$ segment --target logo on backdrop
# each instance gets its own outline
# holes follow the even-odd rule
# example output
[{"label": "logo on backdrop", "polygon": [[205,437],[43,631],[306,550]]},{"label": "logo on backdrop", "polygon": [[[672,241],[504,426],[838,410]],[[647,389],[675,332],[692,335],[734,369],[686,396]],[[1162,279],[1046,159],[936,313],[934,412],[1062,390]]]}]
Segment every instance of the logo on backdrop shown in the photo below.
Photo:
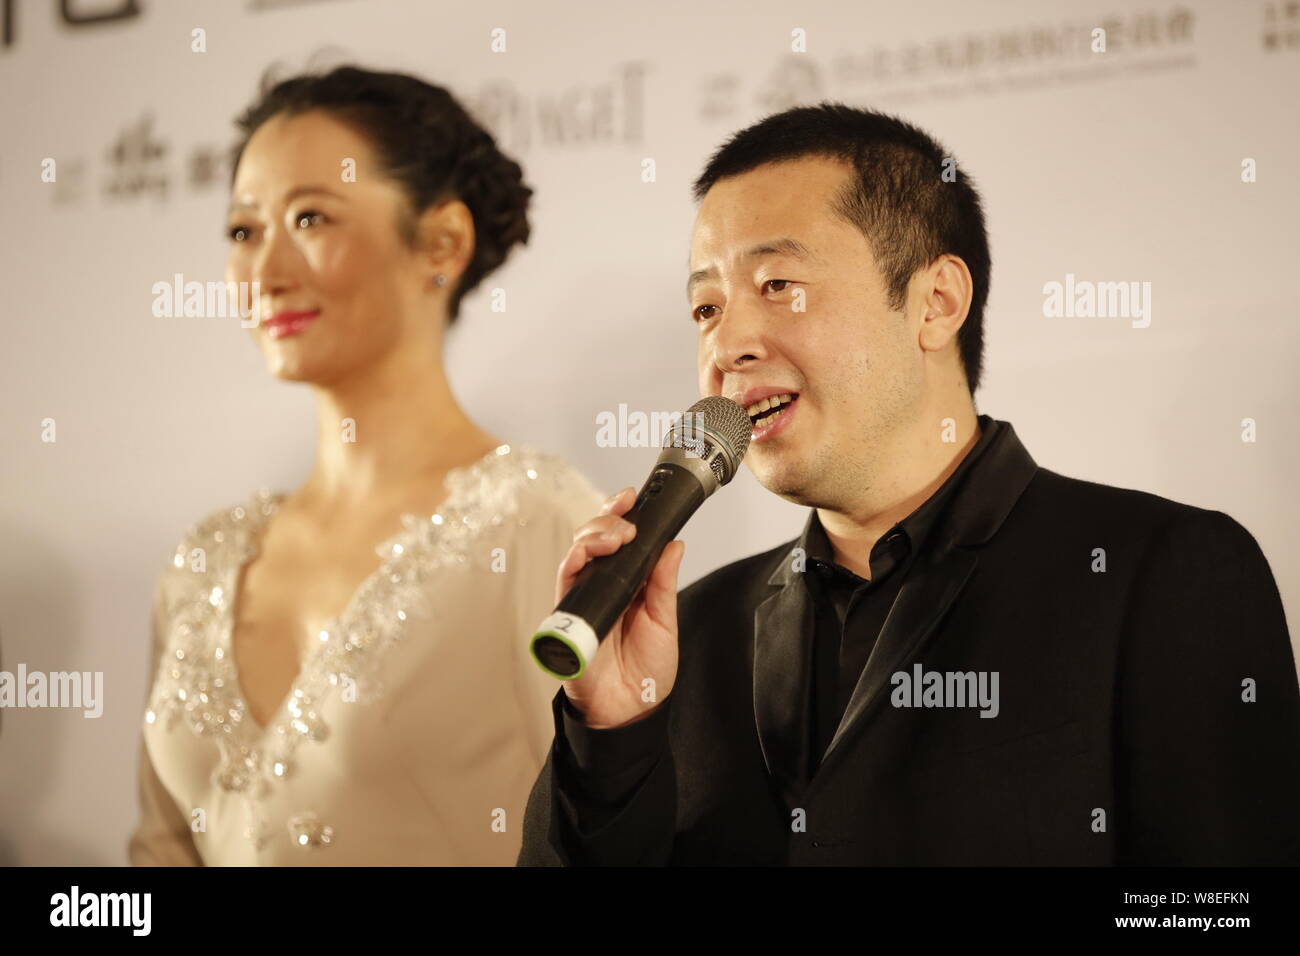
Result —
[{"label": "logo on backdrop", "polygon": [[[756,110],[771,112],[827,98],[852,101],[868,96],[873,106],[903,107],[926,99],[984,96],[1106,80],[1122,72],[1141,74],[1195,68],[1194,13],[1182,5],[1102,15],[1093,23],[1077,17],[1051,25],[1040,21],[984,32],[938,34],[917,42],[874,46],[863,49],[825,48],[836,40],[792,29],[788,55],[746,94],[747,75],[737,72],[706,74],[701,77],[698,113],[701,121],[734,123]],[[1288,14],[1279,11],[1273,19],[1282,24]],[[1099,51],[1098,31],[1105,37]]]}]

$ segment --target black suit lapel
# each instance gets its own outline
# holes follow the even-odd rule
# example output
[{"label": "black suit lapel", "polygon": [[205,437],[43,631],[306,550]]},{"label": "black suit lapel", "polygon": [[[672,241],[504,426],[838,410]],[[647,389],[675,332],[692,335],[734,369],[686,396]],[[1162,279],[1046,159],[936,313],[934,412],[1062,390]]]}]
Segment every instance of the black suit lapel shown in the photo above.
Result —
[{"label": "black suit lapel", "polygon": [[822,761],[822,769],[832,759],[846,737],[864,718],[877,699],[888,694],[893,673],[908,667],[922,652],[941,619],[965,586],[979,561],[975,553],[957,548],[949,548],[912,568],[902,586],[846,707],[845,712]]},{"label": "black suit lapel", "polygon": [[[907,575],[813,781],[823,779],[828,763],[845,754],[847,738],[861,728],[878,702],[889,694],[891,675],[906,668],[921,655],[978,565],[978,549],[996,533],[1033,477],[1038,468],[1009,423],[999,422],[1000,428],[985,451],[978,468],[973,469],[948,506],[946,516]],[[757,605],[754,615],[754,711],[762,752],[770,776],[789,806],[802,799],[811,771],[809,710],[815,611],[800,565],[795,564],[791,550],[807,543],[808,527],[802,537],[782,551],[767,583],[781,589]],[[986,427],[994,421],[981,416]]]},{"label": "black suit lapel", "polygon": [[809,701],[811,673],[810,651],[814,629],[814,609],[806,586],[798,572],[791,572],[793,556],[785,552],[768,583],[785,583],[781,589],[758,605],[754,613],[755,630],[753,692],[755,718],[762,751],[769,775],[786,804],[792,807],[806,784],[808,772]]},{"label": "black suit lapel", "polygon": [[1032,479],[1038,467],[1009,424],[1004,422],[979,463],[953,498],[944,521],[906,577],[819,768],[819,772],[847,750],[846,739],[864,724],[873,708],[889,693],[891,675],[910,666],[924,651],[942,619],[966,585],[978,564],[978,548],[992,538]]}]

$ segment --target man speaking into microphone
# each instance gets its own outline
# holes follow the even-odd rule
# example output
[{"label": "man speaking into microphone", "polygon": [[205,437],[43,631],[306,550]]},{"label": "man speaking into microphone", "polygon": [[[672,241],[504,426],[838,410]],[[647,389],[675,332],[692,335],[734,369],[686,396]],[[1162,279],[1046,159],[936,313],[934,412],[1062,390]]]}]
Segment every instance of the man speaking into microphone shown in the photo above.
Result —
[{"label": "man speaking into microphone", "polygon": [[[1300,695],[1282,604],[1268,564],[1251,534],[1228,516],[1148,494],[1064,477],[1037,465],[1009,423],[976,412],[991,264],[980,198],[970,180],[931,137],[898,119],[833,103],[784,111],[742,131],[716,152],[697,181],[688,291],[697,333],[700,394],[735,399],[754,425],[745,461],[763,487],[810,512],[799,539],[721,568],[677,594],[682,543],[667,545],[642,591],[603,639],[589,667],[555,696],[555,743],[529,800],[520,865],[960,865],[1253,864],[1300,863]],[[557,577],[557,600],[587,563],[632,541],[629,488],[580,529]]]}]

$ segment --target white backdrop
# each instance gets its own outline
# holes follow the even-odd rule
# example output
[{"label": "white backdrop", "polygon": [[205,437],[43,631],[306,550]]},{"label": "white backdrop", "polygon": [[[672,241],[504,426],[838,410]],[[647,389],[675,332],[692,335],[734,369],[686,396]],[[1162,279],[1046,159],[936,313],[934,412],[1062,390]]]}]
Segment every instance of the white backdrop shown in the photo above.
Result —
[{"label": "white backdrop", "polygon": [[[202,280],[222,277],[226,169],[203,158],[234,140],[232,122],[273,60],[293,72],[313,58],[415,72],[459,95],[521,162],[536,193],[533,242],[484,285],[508,289],[508,312],[490,313],[484,289],[467,300],[448,356],[454,386],[471,414],[491,431],[565,454],[607,491],[642,480],[653,452],[597,448],[595,416],[605,410],[679,410],[695,400],[695,334],[682,291],[693,210],[688,184],[729,133],[778,108],[828,98],[898,113],[938,136],[985,193],[994,262],[980,411],[1011,421],[1039,464],[1069,475],[1143,490],[1231,514],[1256,536],[1272,566],[1293,624],[1300,600],[1294,367],[1300,335],[1291,289],[1296,251],[1300,20],[1277,3],[1176,0],[970,3],[490,3],[81,0],[68,5],[75,23],[61,22],[57,5],[17,0],[0,49],[0,208],[4,227],[0,511],[0,668],[105,672],[105,713],[97,721],[63,709],[0,712],[0,863],[122,863],[135,812],[134,758],[145,687],[148,609],[155,577],[189,523],[263,485],[286,490],[306,477],[315,432],[309,391],[270,380],[247,333],[229,320],[153,317],[151,286],[178,273]],[[806,513],[766,493],[746,471],[692,521],[683,580],[795,536]],[[1135,329],[1127,319],[1043,317],[1043,285],[1066,278],[1151,282],[1151,325]],[[1107,53],[1089,51],[1089,31],[1107,28]],[[490,51],[492,29],[506,30],[506,52]],[[791,52],[793,30],[806,30],[807,53]],[[655,159],[657,181],[641,182],[642,159]],[[41,181],[44,159],[56,159],[57,182]],[[57,442],[42,442],[42,420],[56,421]],[[1257,442],[1242,442],[1244,418],[1257,422]],[[1242,182],[1244,159],[1256,160],[1257,182]],[[205,30],[206,53],[191,51],[194,29]]]}]

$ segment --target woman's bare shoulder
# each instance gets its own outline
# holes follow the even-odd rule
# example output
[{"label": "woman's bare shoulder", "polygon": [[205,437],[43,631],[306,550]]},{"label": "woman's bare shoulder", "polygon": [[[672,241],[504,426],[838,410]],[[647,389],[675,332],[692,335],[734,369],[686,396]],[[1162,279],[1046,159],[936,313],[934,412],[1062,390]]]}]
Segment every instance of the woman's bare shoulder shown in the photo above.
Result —
[{"label": "woman's bare shoulder", "polygon": [[513,487],[517,496],[519,513],[531,517],[555,517],[575,526],[596,515],[605,496],[576,465],[562,455],[528,444],[511,445],[511,454],[503,457],[501,475],[503,481]]}]

